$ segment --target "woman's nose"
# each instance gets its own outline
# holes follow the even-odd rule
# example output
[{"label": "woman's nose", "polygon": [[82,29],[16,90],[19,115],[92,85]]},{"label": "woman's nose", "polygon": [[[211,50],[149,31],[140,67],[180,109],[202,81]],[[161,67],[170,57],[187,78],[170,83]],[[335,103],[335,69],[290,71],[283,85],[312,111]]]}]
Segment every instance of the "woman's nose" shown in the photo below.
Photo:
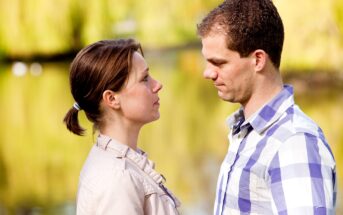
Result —
[{"label": "woman's nose", "polygon": [[155,83],[153,88],[153,92],[155,93],[159,92],[162,88],[163,86],[159,81],[155,80],[154,81]]}]

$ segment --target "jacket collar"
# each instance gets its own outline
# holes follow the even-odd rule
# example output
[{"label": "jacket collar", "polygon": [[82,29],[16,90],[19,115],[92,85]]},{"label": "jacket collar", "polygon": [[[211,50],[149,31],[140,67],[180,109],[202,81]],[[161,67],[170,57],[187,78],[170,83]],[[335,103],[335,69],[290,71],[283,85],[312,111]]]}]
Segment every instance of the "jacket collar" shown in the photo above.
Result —
[{"label": "jacket collar", "polygon": [[136,151],[132,149],[126,145],[119,142],[112,138],[105,135],[99,134],[97,139],[96,146],[106,151],[110,151],[118,158],[126,158],[128,159],[137,166],[143,171],[151,177],[157,184],[161,184],[165,183],[166,180],[163,175],[160,174],[154,170],[155,165],[152,161],[148,159],[147,155],[148,154],[143,151],[139,149]]}]

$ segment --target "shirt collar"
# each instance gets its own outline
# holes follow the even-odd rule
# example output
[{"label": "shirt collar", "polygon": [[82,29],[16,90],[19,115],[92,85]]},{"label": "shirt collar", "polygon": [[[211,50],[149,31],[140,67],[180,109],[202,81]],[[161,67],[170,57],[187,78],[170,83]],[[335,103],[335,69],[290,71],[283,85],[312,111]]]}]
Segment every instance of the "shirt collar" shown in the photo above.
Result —
[{"label": "shirt collar", "polygon": [[[261,133],[278,119],[279,119],[290,106],[294,105],[294,98],[293,87],[290,85],[284,85],[283,90],[279,93],[271,100],[257,111],[243,123],[241,123],[240,128],[244,127],[250,124],[254,130],[255,130],[259,133]],[[236,125],[243,119],[244,121],[244,117],[243,106],[237,111],[232,114],[232,115],[228,117],[227,122],[228,126],[232,129]]]}]

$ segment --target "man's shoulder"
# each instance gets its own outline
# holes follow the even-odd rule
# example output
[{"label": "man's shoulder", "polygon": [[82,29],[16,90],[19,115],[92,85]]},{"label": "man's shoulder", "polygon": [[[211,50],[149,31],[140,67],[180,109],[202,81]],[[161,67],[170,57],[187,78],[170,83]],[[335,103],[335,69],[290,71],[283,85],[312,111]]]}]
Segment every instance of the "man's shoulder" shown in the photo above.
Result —
[{"label": "man's shoulder", "polygon": [[321,130],[317,123],[315,122],[307,115],[296,105],[294,105],[294,114],[293,116],[292,123],[294,130],[295,133],[300,133],[309,134],[318,137],[320,136],[320,132]]},{"label": "man's shoulder", "polygon": [[269,135],[272,137],[279,140],[279,141],[283,142],[290,138],[294,136],[305,135],[309,135],[314,136],[318,138],[323,138],[320,127],[307,115],[296,105],[294,105],[285,112],[284,116],[279,119],[275,124],[271,126],[268,130],[273,131],[273,135]]},{"label": "man's shoulder", "polygon": [[[329,166],[333,167],[335,163],[332,152],[320,127],[295,104],[283,117],[284,120],[280,119],[279,124],[275,124],[274,134],[271,137],[273,143],[278,143],[275,148],[275,156],[277,153],[279,159],[283,160],[283,162],[295,162],[304,163],[308,162],[309,157],[305,156],[311,153],[311,155],[317,158],[321,158],[323,163],[325,163]],[[270,128],[271,131],[274,128]]]}]

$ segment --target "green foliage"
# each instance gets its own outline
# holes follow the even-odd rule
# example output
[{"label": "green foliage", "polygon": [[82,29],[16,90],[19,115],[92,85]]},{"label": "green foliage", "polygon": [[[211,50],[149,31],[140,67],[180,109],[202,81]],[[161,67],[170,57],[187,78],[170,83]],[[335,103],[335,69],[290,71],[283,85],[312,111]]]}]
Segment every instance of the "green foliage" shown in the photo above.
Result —
[{"label": "green foliage", "polygon": [[[172,1],[150,0],[143,1],[133,0],[122,1],[112,0],[58,0],[54,1],[38,0],[1,0],[0,5],[0,58],[2,53],[8,56],[29,56],[39,54],[50,55],[77,50],[89,43],[105,38],[132,37],[137,38],[146,47],[155,48],[177,46],[200,40],[196,37],[196,24],[213,8],[218,5],[221,1],[209,0]],[[301,1],[293,0],[286,1],[274,0],[284,21],[286,34],[282,64],[282,68],[291,69],[311,69],[316,68],[341,70],[343,63],[343,46],[342,42],[343,16],[343,4],[341,0],[324,1],[320,0],[305,0]]]},{"label": "green foliage", "polygon": [[[147,26],[140,26],[145,22],[150,21],[150,13],[144,13],[141,9],[145,7],[141,1],[120,1],[122,2],[107,0],[88,0],[84,1],[76,0],[58,0],[53,2],[42,0],[30,0],[26,1],[20,0],[15,0],[11,1],[1,1],[0,15],[3,23],[0,28],[0,33],[5,50],[8,55],[17,56],[26,56],[34,54],[50,54],[57,53],[79,48],[93,41],[105,38],[114,37],[121,34],[115,30],[116,24],[133,18],[137,26],[132,32],[132,36],[138,34],[139,37],[138,29],[143,29]],[[151,4],[151,8],[155,9],[151,13],[156,15],[155,11],[160,11],[156,4]],[[153,30],[157,31],[152,24]]]},{"label": "green foliage", "polygon": [[342,5],[336,5],[340,0],[331,1],[313,0],[304,0],[300,1],[294,0],[285,1],[281,0],[276,0],[275,3],[280,13],[284,23],[285,29],[285,39],[282,63],[282,68],[291,69],[300,69],[310,71],[314,69],[333,70],[341,71],[341,67],[343,66],[343,47],[339,44],[342,44],[342,35],[338,27],[340,25],[335,18],[335,10],[342,10]]},{"label": "green foliage", "polygon": [[341,47],[343,47],[343,1],[339,0],[335,0],[333,6],[333,11],[335,16],[338,29],[339,33]]}]

